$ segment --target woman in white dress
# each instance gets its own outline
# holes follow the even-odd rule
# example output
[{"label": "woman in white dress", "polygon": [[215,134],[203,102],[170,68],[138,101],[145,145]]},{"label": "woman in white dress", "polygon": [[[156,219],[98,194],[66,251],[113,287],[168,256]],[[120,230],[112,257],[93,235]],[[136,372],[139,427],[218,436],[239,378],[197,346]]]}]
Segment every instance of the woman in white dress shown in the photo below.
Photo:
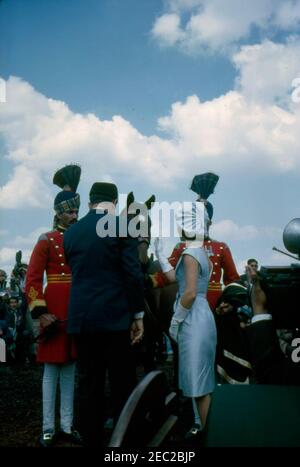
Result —
[{"label": "woman in white dress", "polygon": [[174,306],[174,314],[171,322],[170,335],[178,343],[179,361],[179,387],[182,391],[184,396],[194,398],[196,403],[203,429],[205,425],[210,403],[211,395],[215,385],[215,372],[214,367],[217,338],[215,321],[206,299],[206,295],[212,266],[204,248],[202,248],[204,235],[206,212],[203,202],[185,203],[176,216],[181,235],[185,240],[193,238],[187,242],[187,247],[183,252],[175,271],[172,267],[163,251],[163,246],[160,239],[155,240],[155,247],[156,255],[169,282],[178,282],[179,289]]}]

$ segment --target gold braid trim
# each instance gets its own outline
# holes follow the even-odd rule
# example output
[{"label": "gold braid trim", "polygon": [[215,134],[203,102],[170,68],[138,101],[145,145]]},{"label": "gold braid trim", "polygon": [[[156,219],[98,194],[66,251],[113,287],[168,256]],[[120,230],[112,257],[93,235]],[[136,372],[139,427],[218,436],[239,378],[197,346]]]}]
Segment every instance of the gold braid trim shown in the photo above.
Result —
[{"label": "gold braid trim", "polygon": [[29,291],[28,296],[32,301],[36,300],[37,296],[38,298],[39,292],[32,286],[31,286]]}]

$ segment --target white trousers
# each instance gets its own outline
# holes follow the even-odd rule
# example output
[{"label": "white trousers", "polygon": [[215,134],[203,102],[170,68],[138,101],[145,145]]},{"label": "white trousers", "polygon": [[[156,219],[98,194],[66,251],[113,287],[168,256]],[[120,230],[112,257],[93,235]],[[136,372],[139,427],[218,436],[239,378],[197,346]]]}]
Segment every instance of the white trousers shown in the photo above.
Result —
[{"label": "white trousers", "polygon": [[48,431],[55,432],[55,407],[58,379],[60,384],[60,428],[65,432],[70,433],[72,428],[73,420],[74,383],[75,377],[75,363],[67,364],[59,364],[45,363],[44,366],[43,382],[42,386],[43,396],[43,432]]}]

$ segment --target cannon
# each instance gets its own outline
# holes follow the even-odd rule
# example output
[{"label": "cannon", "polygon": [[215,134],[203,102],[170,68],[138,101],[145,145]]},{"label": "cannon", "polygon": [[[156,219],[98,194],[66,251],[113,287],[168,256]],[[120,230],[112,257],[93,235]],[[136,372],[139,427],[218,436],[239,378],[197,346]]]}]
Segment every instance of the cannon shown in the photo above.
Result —
[{"label": "cannon", "polygon": [[121,413],[110,439],[108,447],[136,448],[139,447],[157,447],[162,445],[170,435],[178,419],[177,413],[177,396],[175,392],[168,392],[167,383],[165,375],[162,371],[152,371],[146,375],[133,391],[126,403]]}]

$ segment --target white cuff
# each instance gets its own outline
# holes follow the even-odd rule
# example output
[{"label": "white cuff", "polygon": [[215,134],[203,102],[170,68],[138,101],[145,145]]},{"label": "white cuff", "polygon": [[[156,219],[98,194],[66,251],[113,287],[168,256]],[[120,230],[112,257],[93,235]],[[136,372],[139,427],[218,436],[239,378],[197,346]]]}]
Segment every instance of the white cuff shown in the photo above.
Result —
[{"label": "white cuff", "polygon": [[164,273],[166,273],[173,269],[173,268],[166,257],[164,255],[160,254],[157,251],[156,255],[160,265],[163,272]]},{"label": "white cuff", "polygon": [[167,273],[174,269],[168,261],[164,263],[162,263],[164,264],[160,263],[162,271],[164,272],[162,273]]},{"label": "white cuff", "polygon": [[140,311],[142,312],[135,313],[134,316],[134,320],[141,319],[145,318],[144,317],[144,311]]},{"label": "white cuff", "polygon": [[262,314],[258,314],[253,316],[251,320],[251,324],[253,324],[260,321],[267,320],[272,320],[272,315],[268,313],[264,313]]}]

